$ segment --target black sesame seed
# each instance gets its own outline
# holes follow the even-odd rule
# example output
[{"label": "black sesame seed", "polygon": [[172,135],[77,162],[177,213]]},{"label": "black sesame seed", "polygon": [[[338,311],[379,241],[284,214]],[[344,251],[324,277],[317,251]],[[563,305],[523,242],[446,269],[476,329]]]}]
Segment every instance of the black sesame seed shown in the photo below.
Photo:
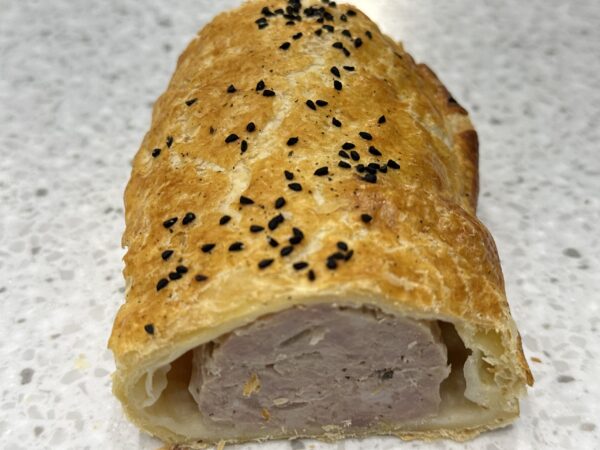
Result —
[{"label": "black sesame seed", "polygon": [[291,37],[295,40],[297,40],[301,38],[303,34],[301,33],[303,32],[299,32],[295,34]]},{"label": "black sesame seed", "polygon": [[337,77],[341,77],[339,70],[337,67],[333,66],[332,68],[331,66],[330,72]]},{"label": "black sesame seed", "polygon": [[355,148],[355,145],[353,143],[349,142],[345,142],[342,146],[343,149],[346,150],[351,150]]},{"label": "black sesame seed", "polygon": [[333,270],[337,268],[337,261],[334,259],[327,259],[326,263],[326,267],[331,270]]},{"label": "black sesame seed", "polygon": [[343,90],[342,89],[342,83],[338,80],[334,80],[334,88],[339,91]]},{"label": "black sesame seed", "polygon": [[378,163],[372,162],[368,164],[368,167],[374,171],[370,173],[376,173],[376,171],[380,169],[381,166]]},{"label": "black sesame seed", "polygon": [[347,30],[343,30],[342,33],[345,36],[351,38],[351,33],[350,31],[346,29]]},{"label": "black sesame seed", "polygon": [[252,199],[245,196],[240,196],[240,203],[243,205],[250,205],[256,203]]},{"label": "black sesame seed", "polygon": [[228,135],[225,140],[225,143],[231,143],[236,141],[240,138],[236,134],[232,133],[233,134]]},{"label": "black sesame seed", "polygon": [[220,218],[219,223],[220,225],[224,225],[228,223],[231,219],[231,216],[227,215],[225,215]]},{"label": "black sesame seed", "polygon": [[354,66],[343,66],[343,68],[347,71],[351,72],[355,70]]},{"label": "black sesame seed", "polygon": [[360,156],[358,152],[353,150],[353,151],[350,152],[351,159],[354,161],[358,161],[360,160]]},{"label": "black sesame seed", "polygon": [[295,24],[296,23],[292,20],[290,20],[285,23],[285,24],[289,26],[294,26]]},{"label": "black sesame seed", "polygon": [[284,222],[284,216],[281,214],[279,214],[270,219],[268,223],[268,228],[272,231],[276,229],[280,224]]},{"label": "black sesame seed", "polygon": [[355,250],[351,250],[346,254],[344,259],[347,261],[348,261],[352,258],[354,251]]},{"label": "black sesame seed", "polygon": [[385,115],[383,115],[379,117],[378,122],[379,124],[383,124],[386,123],[386,119]]},{"label": "black sesame seed", "polygon": [[155,148],[154,150],[153,148],[152,154],[151,152],[152,157],[156,158],[157,157],[160,155],[161,151],[161,149],[159,148]]},{"label": "black sesame seed", "polygon": [[328,104],[328,102],[323,100],[317,100],[316,103],[317,106],[322,107],[327,106]]},{"label": "black sesame seed", "polygon": [[326,20],[331,21],[335,20],[334,19],[330,12],[324,11],[323,16]]},{"label": "black sesame seed", "polygon": [[356,16],[356,12],[353,10],[349,9],[346,13],[348,16],[352,16],[350,17]]},{"label": "black sesame seed", "polygon": [[289,243],[292,245],[298,245],[303,240],[304,236],[304,234],[299,229],[295,228],[293,229],[294,233],[294,236],[289,239]]},{"label": "black sesame seed", "polygon": [[208,253],[217,245],[214,243],[208,243],[201,246],[201,251],[204,253]]},{"label": "black sesame seed", "polygon": [[368,214],[361,214],[361,219],[364,223],[368,223],[372,221],[372,216]]},{"label": "black sesame seed", "polygon": [[288,245],[290,246],[286,246],[281,249],[280,254],[283,257],[287,256],[293,252],[294,248],[292,245]]},{"label": "black sesame seed", "polygon": [[279,209],[283,207],[286,203],[285,199],[282,197],[278,197],[280,198],[277,198],[274,205],[276,209]]},{"label": "black sesame seed", "polygon": [[387,166],[388,165],[384,164],[378,169],[381,173],[387,173]]},{"label": "black sesame seed", "polygon": [[231,85],[228,86],[227,91],[229,93],[235,93],[236,91],[236,90],[235,86],[231,84]]},{"label": "black sesame seed", "polygon": [[332,47],[339,49],[342,49],[343,47],[343,46],[342,42],[339,42],[339,41],[332,44]]},{"label": "black sesame seed", "polygon": [[274,261],[273,259],[262,259],[258,264],[258,268],[261,269],[261,270],[266,268],[271,265]]},{"label": "black sesame seed", "polygon": [[246,129],[248,132],[252,132],[255,131],[255,124],[253,122],[249,122],[246,127]]},{"label": "black sesame seed", "polygon": [[316,108],[315,104],[312,100],[308,100],[307,99],[306,104],[310,109],[315,110],[316,110]]},{"label": "black sesame seed", "polygon": [[345,48],[342,48],[342,50],[344,54],[346,57],[350,56],[351,52],[350,54],[350,51]]},{"label": "black sesame seed", "polygon": [[336,252],[328,256],[328,259],[340,260],[344,260],[345,259],[345,255],[341,252]]},{"label": "black sesame seed", "polygon": [[290,189],[297,192],[302,191],[302,187],[300,183],[290,183],[288,186]]},{"label": "black sesame seed", "polygon": [[365,168],[364,164],[358,164],[356,167],[357,172],[362,173],[364,173],[365,172]]},{"label": "black sesame seed", "polygon": [[269,238],[269,240],[268,242],[271,247],[277,247],[279,245],[278,241],[277,241],[273,238]]},{"label": "black sesame seed", "polygon": [[315,272],[311,269],[310,271],[309,269],[307,276],[309,280],[310,281],[314,281],[316,278]]},{"label": "black sesame seed", "polygon": [[274,91],[265,89],[262,95],[266,97],[271,97],[276,95]]},{"label": "black sesame seed", "polygon": [[288,146],[292,146],[296,144],[298,141],[299,140],[298,137],[290,137],[287,142],[287,143]]},{"label": "black sesame seed", "polygon": [[377,177],[375,174],[371,173],[366,173],[363,178],[363,180],[368,182],[371,183],[376,183],[377,181]]},{"label": "black sesame seed", "polygon": [[308,263],[303,261],[300,261],[293,264],[293,268],[296,270],[302,270],[308,267]]},{"label": "black sesame seed", "polygon": [[264,230],[264,227],[259,225],[251,225],[250,228],[250,232],[255,233],[256,233],[260,232]]},{"label": "black sesame seed", "polygon": [[338,165],[340,168],[349,169],[351,168],[351,165],[348,163],[344,161],[340,161],[339,160]]},{"label": "black sesame seed", "polygon": [[229,246],[228,250],[232,252],[234,252],[241,251],[243,248],[243,243],[238,241],[236,241]]},{"label": "black sesame seed", "polygon": [[163,226],[168,229],[169,228],[170,228],[176,223],[178,219],[177,217],[173,217],[163,222]]},{"label": "black sesame seed", "polygon": [[177,272],[170,272],[168,276],[170,280],[172,280],[174,281],[182,278],[183,275]]},{"label": "black sesame seed", "polygon": [[367,30],[365,33],[368,38],[371,39],[372,39],[372,34],[371,32]]},{"label": "black sesame seed", "polygon": [[326,30],[330,33],[333,33],[334,31],[334,27],[331,25],[323,25],[322,28]]},{"label": "black sesame seed", "polygon": [[369,141],[372,140],[372,136],[371,134],[367,132],[361,131],[360,133],[359,131],[359,136],[364,139]]},{"label": "black sesame seed", "polygon": [[363,42],[361,38],[357,38],[354,40],[354,44],[355,48],[358,48],[362,46]]},{"label": "black sesame seed", "polygon": [[344,158],[350,158],[349,154],[345,151],[344,150],[340,150],[338,153],[338,155]]},{"label": "black sesame seed", "polygon": [[248,148],[248,144],[246,140],[242,140],[240,145],[240,149],[241,153],[242,153],[246,152]]},{"label": "black sesame seed", "polygon": [[342,22],[347,22],[347,16],[344,14],[343,13],[340,17],[340,20],[344,21]]},{"label": "black sesame seed", "polygon": [[279,48],[283,50],[287,50],[292,45],[288,42],[283,42],[285,43],[281,44]]},{"label": "black sesame seed", "polygon": [[166,250],[161,253],[161,258],[166,261],[167,260],[171,257],[174,252],[175,251],[168,249],[170,250]]},{"label": "black sesame seed", "polygon": [[370,146],[369,149],[369,153],[375,156],[380,156],[382,155],[380,151],[376,148],[374,146]]},{"label": "black sesame seed", "polygon": [[173,142],[173,138],[172,136],[168,136],[166,139],[166,144],[169,149],[172,146]]},{"label": "black sesame seed", "polygon": [[332,119],[332,124],[336,127],[341,127],[342,125],[342,124],[339,120],[334,117]]},{"label": "black sesame seed", "polygon": [[315,32],[315,33],[317,36],[321,36],[322,34],[322,29],[317,29]]},{"label": "black sesame seed", "polygon": [[154,328],[153,324],[146,324],[144,327],[145,332],[151,335],[155,334],[154,333]]},{"label": "black sesame seed", "polygon": [[156,286],[156,290],[159,291],[168,285],[169,281],[168,279],[164,278],[163,278],[159,280]]},{"label": "black sesame seed", "polygon": [[200,282],[206,281],[209,278],[205,275],[201,274],[198,274],[194,276],[195,281]]},{"label": "black sesame seed", "polygon": [[176,272],[182,274],[184,274],[188,272],[188,268],[186,266],[182,265],[178,265],[176,268]]},{"label": "black sesame seed", "polygon": [[262,29],[268,26],[268,23],[266,22],[261,22],[263,23],[259,23],[258,26],[259,29]]},{"label": "black sesame seed", "polygon": [[323,176],[328,175],[328,167],[324,166],[325,167],[317,168],[319,169],[315,170],[314,175],[319,176]]},{"label": "black sesame seed", "polygon": [[266,6],[262,8],[261,13],[266,16],[273,16],[274,14],[274,13],[270,11],[270,9]]},{"label": "black sesame seed", "polygon": [[294,178],[294,174],[291,172],[287,170],[284,170],[284,175],[287,180],[293,180]]},{"label": "black sesame seed", "polygon": [[265,17],[261,17],[257,19],[256,18],[255,23],[259,24],[266,23],[267,23],[267,19]]},{"label": "black sesame seed", "polygon": [[256,87],[256,91],[260,91],[264,89],[265,88],[265,84],[263,80],[261,80],[257,83]]},{"label": "black sesame seed", "polygon": [[387,166],[391,169],[397,170],[400,169],[400,165],[395,161],[391,159],[389,159],[387,163]]},{"label": "black sesame seed", "polygon": [[186,101],[185,102],[185,103],[188,107],[193,105],[195,102],[196,104],[197,98],[192,98],[194,99],[190,99]]},{"label": "black sesame seed", "polygon": [[341,241],[338,241],[336,244],[337,248],[343,251],[347,251],[348,250],[348,246],[345,242]]},{"label": "black sesame seed", "polygon": [[187,212],[182,220],[182,224],[185,225],[189,224],[190,223],[195,220],[196,217],[194,213],[192,212]]},{"label": "black sesame seed", "polygon": [[277,14],[282,15],[284,14],[284,10],[281,8],[279,8],[275,10],[274,13]]}]

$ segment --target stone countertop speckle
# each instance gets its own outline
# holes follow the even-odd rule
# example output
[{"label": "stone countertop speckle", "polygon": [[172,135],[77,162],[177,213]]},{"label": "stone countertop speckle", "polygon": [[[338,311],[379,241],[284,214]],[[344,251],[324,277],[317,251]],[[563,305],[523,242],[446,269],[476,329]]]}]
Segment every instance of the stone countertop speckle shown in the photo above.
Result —
[{"label": "stone countertop speckle", "polygon": [[[123,225],[122,194],[130,172],[130,162],[149,126],[152,103],[165,88],[179,54],[195,32],[217,12],[234,5],[237,1],[182,0],[174,2],[0,0],[0,354],[1,358],[0,441],[6,449],[156,449],[161,445],[129,424],[109,390],[113,361],[106,345],[112,321],[124,294],[120,242]],[[481,140],[481,188],[479,216],[494,234],[502,259],[508,295],[536,381],[522,405],[522,418],[509,428],[490,433],[463,445],[448,442],[403,444],[391,438],[323,444],[313,441],[242,446],[249,449],[375,449],[418,448],[481,449],[600,448],[600,330],[600,88],[600,6],[596,0],[565,2],[554,0],[487,2],[468,0],[454,2],[367,0],[355,2],[417,58],[431,66],[472,116]]]}]

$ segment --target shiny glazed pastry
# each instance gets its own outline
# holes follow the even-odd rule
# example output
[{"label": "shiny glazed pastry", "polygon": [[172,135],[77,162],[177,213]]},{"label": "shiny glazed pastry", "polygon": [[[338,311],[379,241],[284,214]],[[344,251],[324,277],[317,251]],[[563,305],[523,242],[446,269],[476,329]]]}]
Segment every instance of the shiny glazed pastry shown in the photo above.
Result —
[{"label": "shiny glazed pastry", "polygon": [[249,1],[237,9],[219,15],[201,31],[182,54],[168,89],[155,104],[151,127],[137,153],[125,195],[126,227],[122,242],[128,249],[125,259],[126,301],[117,314],[109,344],[115,356],[114,391],[132,422],[164,441],[198,447],[213,443],[303,437],[331,440],[352,436],[393,435],[406,439],[468,439],[483,431],[507,425],[519,415],[519,400],[532,380],[507,303],[501,269],[493,238],[475,215],[478,189],[477,136],[465,110],[456,102],[428,67],[418,63],[355,7],[318,2]]}]

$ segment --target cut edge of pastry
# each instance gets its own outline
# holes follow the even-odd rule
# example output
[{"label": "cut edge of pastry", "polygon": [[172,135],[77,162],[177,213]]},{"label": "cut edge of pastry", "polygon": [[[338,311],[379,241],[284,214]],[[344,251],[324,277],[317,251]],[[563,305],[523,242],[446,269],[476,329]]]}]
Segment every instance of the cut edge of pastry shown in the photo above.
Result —
[{"label": "cut edge of pastry", "polygon": [[[130,419],[142,428],[165,441],[200,448],[223,441],[233,443],[274,439],[311,438],[330,441],[342,438],[361,437],[372,435],[392,435],[406,440],[449,438],[460,441],[469,439],[484,431],[509,425],[519,414],[519,398],[526,393],[525,384],[531,384],[529,372],[523,363],[519,335],[511,319],[509,328],[500,329],[482,324],[476,325],[465,323],[455,317],[425,314],[397,305],[393,309],[371,297],[346,297],[346,302],[331,296],[316,296],[295,301],[293,305],[275,307],[269,310],[241,315],[210,329],[202,329],[166,349],[160,349],[136,361],[135,367],[119,366],[113,377],[113,391],[123,404]],[[463,368],[454,363],[450,376],[442,383],[440,391],[442,401],[436,416],[396,425],[378,423],[362,429],[323,424],[319,432],[304,433],[286,430],[267,436],[258,426],[255,434],[248,433],[243,436],[225,436],[222,428],[211,429],[205,425],[197,404],[188,390],[192,361],[192,350],[270,314],[275,314],[291,306],[325,304],[357,308],[370,307],[394,316],[415,320],[437,322],[442,329],[443,340],[448,350],[448,361],[451,365],[455,357],[466,358]]]}]

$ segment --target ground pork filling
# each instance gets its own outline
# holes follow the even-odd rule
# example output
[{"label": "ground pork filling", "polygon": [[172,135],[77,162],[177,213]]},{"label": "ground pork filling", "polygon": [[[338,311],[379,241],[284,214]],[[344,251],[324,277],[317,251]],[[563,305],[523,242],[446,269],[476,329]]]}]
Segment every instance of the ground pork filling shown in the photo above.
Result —
[{"label": "ground pork filling", "polygon": [[216,340],[194,349],[189,389],[205,419],[229,428],[246,429],[255,427],[294,430],[330,425],[364,427],[380,422],[399,423],[436,415],[440,401],[440,384],[450,373],[446,347],[442,341],[437,323],[395,317],[370,308],[345,308],[327,305],[293,308],[263,317]]}]

